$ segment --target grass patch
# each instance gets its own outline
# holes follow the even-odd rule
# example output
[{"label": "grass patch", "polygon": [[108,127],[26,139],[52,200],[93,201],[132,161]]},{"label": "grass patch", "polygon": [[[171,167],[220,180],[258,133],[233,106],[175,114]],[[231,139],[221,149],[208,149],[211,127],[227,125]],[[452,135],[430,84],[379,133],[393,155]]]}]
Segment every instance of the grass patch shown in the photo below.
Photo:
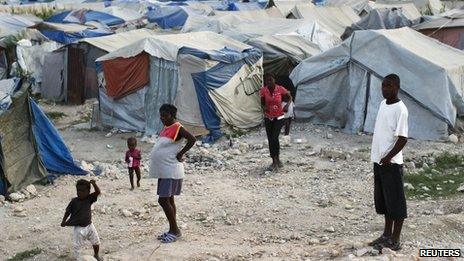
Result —
[{"label": "grass patch", "polygon": [[51,112],[46,113],[49,118],[53,120],[57,120],[67,116],[66,114],[62,112],[53,111]]},{"label": "grass patch", "polygon": [[436,158],[435,163],[431,166],[423,169],[417,172],[407,173],[404,176],[404,183],[410,183],[415,189],[406,189],[406,194],[408,198],[416,199],[435,198],[445,198],[460,194],[457,190],[460,185],[464,183],[464,156],[460,155],[456,155],[448,153],[444,153]]},{"label": "grass patch", "polygon": [[16,255],[11,258],[7,259],[9,261],[19,261],[28,259],[37,255],[41,253],[42,251],[43,250],[39,248],[36,248],[29,250],[17,253]]}]

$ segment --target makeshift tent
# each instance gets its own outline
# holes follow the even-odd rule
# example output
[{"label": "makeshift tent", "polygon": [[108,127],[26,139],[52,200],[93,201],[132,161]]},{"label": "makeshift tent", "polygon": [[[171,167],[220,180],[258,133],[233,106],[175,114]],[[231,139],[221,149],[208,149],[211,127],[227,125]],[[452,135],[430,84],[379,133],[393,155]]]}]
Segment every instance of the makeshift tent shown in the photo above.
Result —
[{"label": "makeshift tent", "polygon": [[298,5],[291,11],[295,18],[302,19],[306,19],[311,20],[317,23],[320,27],[334,35],[340,37],[344,33],[345,29],[353,24],[358,22],[360,18],[349,6],[333,7],[322,7],[306,5]]},{"label": "makeshift tent", "polygon": [[150,6],[147,14],[148,21],[152,23],[156,23],[160,28],[165,29],[181,29],[187,19],[191,14],[202,15],[209,15],[213,11],[210,7],[203,4],[193,4],[184,6],[174,5],[173,6],[167,5],[156,5]]},{"label": "makeshift tent", "polygon": [[292,14],[291,13],[292,9],[297,5],[305,4],[314,6],[313,5],[310,0],[303,0],[299,1],[294,0],[296,1],[274,1],[270,2],[269,6],[274,6],[281,12],[284,17],[287,17]]},{"label": "makeshift tent", "polygon": [[55,15],[47,19],[46,18],[46,22],[55,23],[67,23],[80,24],[84,25],[93,22],[97,22],[107,26],[112,26],[122,24],[126,21],[118,17],[102,12],[84,9],[79,9],[81,10],[66,11]]},{"label": "makeshift tent", "polygon": [[247,11],[260,10],[264,9],[265,6],[264,6],[257,2],[250,2],[246,3],[235,2],[231,3],[230,2],[228,9],[230,11]]},{"label": "makeshift tent", "polygon": [[52,53],[45,54],[44,63],[46,64],[44,77],[42,87],[42,97],[48,100],[63,102],[70,104],[81,104],[87,99],[98,97],[98,83],[96,65],[95,63],[96,59],[110,52],[127,45],[155,34],[155,32],[147,29],[141,29],[95,38],[86,38],[81,40],[77,43],[68,45]]},{"label": "makeshift tent", "polygon": [[441,42],[459,49],[464,50],[464,11],[460,11],[448,16],[436,18],[430,21],[422,23],[413,27],[416,30],[428,36],[436,39]]},{"label": "makeshift tent", "polygon": [[213,17],[217,18],[221,17],[225,17],[229,15],[233,15],[233,16],[242,18],[243,19],[252,19],[254,20],[262,18],[266,19],[267,18],[285,18],[283,14],[276,7],[272,7],[263,10],[243,11],[214,11],[214,15]]},{"label": "makeshift tent", "polygon": [[326,6],[337,6],[335,7],[344,6],[350,6],[358,15],[362,16],[368,13],[369,10],[368,5],[370,1],[368,0],[326,0],[325,3]]},{"label": "makeshift tent", "polygon": [[376,9],[386,9],[384,8],[391,9],[395,8],[397,9],[401,9],[404,16],[408,19],[415,22],[416,21],[420,21],[422,17],[421,13],[419,11],[416,6],[412,2],[408,3],[383,4],[382,4],[375,2],[370,2],[369,5],[369,12]]},{"label": "makeshift tent", "polygon": [[82,25],[76,24],[65,24],[45,22],[39,25],[39,31],[49,39],[62,44],[68,44],[73,43],[79,40],[84,38],[99,37],[112,34],[114,33],[110,30],[105,28],[97,28],[93,26]]},{"label": "makeshift tent", "polygon": [[14,79],[0,81],[0,192],[4,195],[18,190],[32,183],[47,177],[48,173],[83,175],[87,173],[76,165],[69,150],[68,150],[59,134],[52,124],[34,101],[29,97],[27,88],[24,84],[21,88],[20,80]]},{"label": "makeshift tent", "polygon": [[38,18],[37,17],[28,15],[29,16],[21,15],[14,15],[6,13],[0,13],[0,39],[17,33],[24,29],[35,26],[42,21]]},{"label": "makeshift tent", "polygon": [[118,17],[124,20],[125,21],[131,21],[135,20],[140,19],[144,16],[135,10],[130,8],[126,8],[119,6],[109,6],[102,10],[103,13],[106,13],[116,17]]},{"label": "makeshift tent", "polygon": [[313,20],[301,19],[263,18],[263,17],[256,18],[242,17],[231,14],[226,16],[216,17],[190,16],[183,28],[182,32],[189,32],[210,31],[225,35],[234,39],[244,42],[254,38],[269,35],[298,35],[315,44],[322,50],[328,49],[340,43],[341,39],[321,27],[318,23]]},{"label": "makeshift tent", "polygon": [[[144,131],[148,136],[158,132],[162,126],[158,114],[159,107],[164,103],[171,103],[178,107],[178,119],[186,125],[207,128],[210,133],[210,142],[221,136],[220,127],[224,123],[240,128],[247,128],[259,125],[262,119],[258,91],[261,87],[262,67],[262,55],[260,51],[252,47],[211,32],[200,32],[174,35],[155,35],[110,53],[98,59],[103,62],[104,85],[100,90],[100,111],[103,124],[119,128],[137,131]],[[127,91],[119,84],[125,81],[125,85],[134,87]],[[118,75],[114,70],[121,71],[125,67],[126,74]],[[129,74],[133,76],[128,83],[123,77]],[[145,60],[149,58],[149,67],[145,65]],[[141,63],[146,67],[133,67]],[[116,93],[117,98],[109,96]]]},{"label": "makeshift tent", "polygon": [[381,92],[382,78],[391,73],[399,75],[401,82],[400,97],[409,109],[409,136],[417,139],[436,140],[448,136],[448,130],[456,124],[456,116],[464,113],[463,89],[464,53],[425,36],[409,28],[405,27],[400,29],[369,31],[357,31],[339,46],[301,62],[294,70],[290,77],[298,90],[295,112],[298,118],[305,118],[317,123],[343,128],[346,132],[355,133],[360,131],[373,132],[378,107],[383,98]]},{"label": "makeshift tent", "polygon": [[421,20],[410,21],[403,13],[402,9],[389,9],[386,8],[382,9],[375,9],[371,11],[368,15],[364,17],[358,22],[347,28],[344,33],[341,37],[343,40],[349,37],[354,32],[352,31],[365,30],[391,29],[393,29],[404,27],[410,27],[414,24],[416,24]]},{"label": "makeshift tent", "polygon": [[437,15],[441,13],[443,8],[444,8],[440,0],[376,0],[376,4],[397,4],[408,3],[413,2],[420,12],[424,14],[430,14]]}]

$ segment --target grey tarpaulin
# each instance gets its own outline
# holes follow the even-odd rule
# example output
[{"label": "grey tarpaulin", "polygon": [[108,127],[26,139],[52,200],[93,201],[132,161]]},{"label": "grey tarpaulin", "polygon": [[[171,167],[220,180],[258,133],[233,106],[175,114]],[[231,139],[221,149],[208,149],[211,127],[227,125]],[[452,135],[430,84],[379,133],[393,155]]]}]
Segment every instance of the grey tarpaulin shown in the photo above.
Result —
[{"label": "grey tarpaulin", "polygon": [[405,27],[400,29],[369,31],[358,31],[339,46],[302,62],[295,68],[290,77],[298,90],[295,112],[298,118],[307,118],[314,122],[343,128],[350,133],[361,131],[372,132],[378,107],[382,99],[380,86],[382,78],[388,74],[395,73],[401,77],[401,97],[410,111],[410,136],[419,139],[436,140],[448,135],[448,127],[455,125],[457,114],[464,114],[463,85],[461,80],[464,75],[464,53],[429,38],[409,28]]},{"label": "grey tarpaulin", "polygon": [[65,51],[60,51],[58,52],[46,53],[44,57],[44,66],[45,72],[42,77],[42,87],[41,94],[42,98],[53,101],[64,101],[67,95],[66,88],[64,88],[64,73]]},{"label": "grey tarpaulin", "polygon": [[368,15],[364,17],[358,22],[347,28],[341,38],[345,39],[352,35],[352,31],[363,30],[393,29],[404,27],[409,27],[420,22],[420,19],[415,20],[413,21],[407,18],[402,9],[395,9],[383,8],[381,9],[375,9],[371,11]]},{"label": "grey tarpaulin", "polygon": [[263,36],[250,40],[246,43],[263,51],[263,65],[265,73],[271,73],[277,75],[288,75],[289,71],[289,66],[293,67],[303,60],[321,52],[320,48],[315,44],[297,35],[278,35],[274,36]]}]

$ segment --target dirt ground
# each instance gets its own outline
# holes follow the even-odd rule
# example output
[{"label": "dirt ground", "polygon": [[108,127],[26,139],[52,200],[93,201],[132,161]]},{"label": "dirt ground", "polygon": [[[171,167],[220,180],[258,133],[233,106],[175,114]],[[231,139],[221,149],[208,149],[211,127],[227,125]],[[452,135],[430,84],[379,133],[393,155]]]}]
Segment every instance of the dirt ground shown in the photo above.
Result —
[{"label": "dirt ground", "polygon": [[[183,192],[177,199],[178,219],[183,236],[177,243],[161,244],[155,237],[167,229],[167,223],[156,198],[156,180],[147,179],[146,160],[153,144],[139,143],[145,158],[142,184],[141,188],[131,191],[126,171],[122,162],[126,148],[125,141],[130,134],[119,134],[106,138],[106,132],[80,130],[66,125],[75,121],[68,116],[57,122],[63,137],[76,159],[97,166],[106,166],[104,173],[96,178],[103,194],[94,205],[93,221],[101,237],[101,250],[104,260],[305,260],[349,259],[370,260],[413,260],[417,258],[419,248],[459,248],[464,252],[464,195],[438,200],[408,200],[408,218],[405,223],[402,239],[403,249],[397,253],[388,252],[381,255],[360,253],[367,243],[381,234],[384,219],[375,213],[373,202],[373,177],[369,154],[371,135],[348,135],[330,128],[303,123],[293,124],[290,142],[284,139],[281,154],[286,166],[278,172],[265,172],[270,162],[263,129],[253,131],[235,140],[233,148],[229,148],[229,140],[221,141],[211,147],[195,146],[188,156]],[[0,210],[0,259],[7,259],[17,253],[37,247],[43,251],[30,260],[72,260],[72,228],[60,228],[60,221],[71,198],[75,196],[75,181],[82,177],[64,176],[57,179],[53,185],[37,186],[39,196],[20,203],[6,203]],[[463,145],[440,142],[429,142],[410,140],[404,153],[407,158],[441,152],[464,153]],[[329,160],[322,151],[334,150],[350,155],[345,159]],[[25,209],[25,217],[16,217],[13,210],[19,206]],[[58,106],[45,106],[46,110],[65,110]],[[132,217],[122,216],[122,209],[133,213]],[[75,111],[63,106],[70,115],[75,115]],[[90,246],[82,252],[92,254]]]}]

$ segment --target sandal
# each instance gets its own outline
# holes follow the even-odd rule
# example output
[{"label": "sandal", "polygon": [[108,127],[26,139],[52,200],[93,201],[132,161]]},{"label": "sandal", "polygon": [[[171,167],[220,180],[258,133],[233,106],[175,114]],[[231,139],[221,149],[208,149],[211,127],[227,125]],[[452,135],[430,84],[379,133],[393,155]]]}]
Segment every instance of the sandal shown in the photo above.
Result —
[{"label": "sandal", "polygon": [[170,232],[164,232],[164,233],[158,236],[157,239],[160,240],[161,240],[166,237],[169,233]]},{"label": "sandal", "polygon": [[175,235],[170,233],[166,233],[168,234],[163,238],[161,240],[162,243],[173,243],[177,241],[178,237],[178,236]]}]

